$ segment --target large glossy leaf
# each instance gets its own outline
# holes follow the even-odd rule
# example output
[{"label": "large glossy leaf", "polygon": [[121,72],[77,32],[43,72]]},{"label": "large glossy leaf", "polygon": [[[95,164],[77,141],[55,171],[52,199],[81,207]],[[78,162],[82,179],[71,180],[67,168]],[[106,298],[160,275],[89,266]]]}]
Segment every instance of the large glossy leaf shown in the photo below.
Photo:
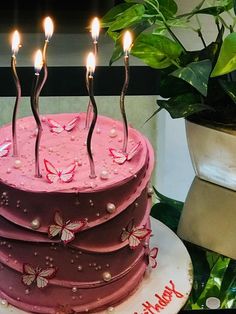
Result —
[{"label": "large glossy leaf", "polygon": [[165,17],[167,19],[174,16],[177,13],[178,7],[175,1],[171,0],[158,0],[159,4],[159,8],[161,12]]},{"label": "large glossy leaf", "polygon": [[143,15],[145,11],[145,9],[144,5],[140,4],[136,4],[130,7],[118,16],[114,22],[112,23],[111,24],[109,28],[110,31],[114,31],[126,28],[138,21],[141,20]]},{"label": "large glossy leaf", "polygon": [[180,56],[182,49],[179,44],[163,36],[150,34],[141,34],[137,39],[131,51],[131,54],[139,58],[145,63],[151,67],[160,69],[168,67],[172,64],[172,60],[176,60]]},{"label": "large glossy leaf", "polygon": [[157,103],[161,109],[164,109],[168,111],[172,118],[176,118],[187,117],[195,113],[205,110],[210,109],[208,106],[202,103],[200,97],[197,95],[189,93],[185,94],[170,98],[169,100],[158,100]]},{"label": "large glossy leaf", "polygon": [[180,95],[188,93],[194,93],[195,91],[193,87],[185,82],[184,80],[181,80],[173,76],[167,75],[163,76],[162,74],[160,81],[160,84],[158,93],[161,97],[166,98],[174,97]]},{"label": "large glossy leaf", "polygon": [[125,10],[126,10],[132,6],[132,4],[126,3],[122,3],[116,6],[115,6],[104,15],[102,19],[102,25],[103,27],[107,27],[110,26],[111,22],[112,22],[118,17],[122,14],[123,14]]},{"label": "large glossy leaf", "polygon": [[236,105],[236,83],[234,82],[232,82],[224,80],[219,80],[219,82],[221,86],[226,93],[226,95],[227,93]]},{"label": "large glossy leaf", "polygon": [[[135,41],[136,37],[138,37],[140,34],[141,33],[152,25],[152,20],[148,19],[142,19],[142,20],[138,22],[139,23],[133,25],[129,28],[132,33],[133,41]],[[116,38],[115,47],[112,56],[110,60],[110,65],[119,59],[123,54],[123,50],[122,39],[123,33],[121,32],[122,33],[118,33],[117,40]]]},{"label": "large glossy leaf", "polygon": [[227,269],[224,276],[221,287],[220,291],[220,295],[219,297],[221,301],[221,307],[224,308],[229,308],[233,307],[234,300],[236,300],[236,262],[235,260],[231,260]]},{"label": "large glossy leaf", "polygon": [[189,63],[189,65],[183,68],[181,68],[175,71],[170,74],[185,81],[191,85],[197,90],[204,96],[206,97],[207,95],[207,90],[208,82],[210,74],[212,67],[211,61],[209,60],[201,60],[203,61]]},{"label": "large glossy leaf", "polygon": [[211,74],[211,78],[212,77],[223,75],[231,72],[235,70],[236,70],[236,32],[229,34],[224,40],[215,66]]},{"label": "large glossy leaf", "polygon": [[174,231],[176,232],[181,212],[183,207],[183,203],[166,197],[155,190],[157,196],[159,201],[159,203],[155,204],[152,208],[151,212],[151,216],[161,221]]},{"label": "large glossy leaf", "polygon": [[146,13],[149,14],[153,14],[157,15],[159,11],[162,15],[163,15],[166,20],[174,16],[177,12],[178,8],[176,2],[173,0],[144,0],[144,3],[147,9]]},{"label": "large glossy leaf", "polygon": [[[193,310],[194,309],[200,309],[205,306],[206,300],[207,298],[212,297],[219,297],[220,293],[221,285],[223,281],[224,276],[229,264],[230,260],[230,258],[222,257],[223,256],[218,256],[214,265],[212,266],[209,278],[203,290],[196,303],[192,305]],[[210,252],[206,254],[217,254],[215,253],[210,253]]]}]

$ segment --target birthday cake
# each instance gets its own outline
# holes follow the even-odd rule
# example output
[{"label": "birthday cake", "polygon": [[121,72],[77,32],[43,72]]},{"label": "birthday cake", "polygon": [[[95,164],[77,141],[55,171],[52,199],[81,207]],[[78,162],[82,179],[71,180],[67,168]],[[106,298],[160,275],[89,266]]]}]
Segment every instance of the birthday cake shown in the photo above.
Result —
[{"label": "birthday cake", "polygon": [[70,313],[97,312],[117,304],[134,292],[142,279],[149,262],[149,238],[151,234],[149,215],[151,203],[149,182],[154,162],[153,152],[148,141],[136,130],[130,127],[127,153],[121,153],[123,128],[122,123],[99,115],[92,142],[92,149],[95,166],[96,178],[89,178],[89,164],[86,147],[87,131],[84,127],[85,123],[85,114],[59,114],[46,116],[41,118],[43,129],[39,153],[42,178],[35,177],[35,165],[34,154],[36,133],[36,126],[33,117],[25,117],[17,121],[18,157],[12,157],[11,132],[11,125],[3,126],[0,130],[0,199],[0,296],[2,300],[28,312],[39,313]]}]

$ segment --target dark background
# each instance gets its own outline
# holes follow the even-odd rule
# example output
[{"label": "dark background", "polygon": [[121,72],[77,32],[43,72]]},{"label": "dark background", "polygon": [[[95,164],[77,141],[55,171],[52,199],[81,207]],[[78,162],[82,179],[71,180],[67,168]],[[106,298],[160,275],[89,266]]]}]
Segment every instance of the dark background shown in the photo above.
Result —
[{"label": "dark background", "polygon": [[64,33],[68,32],[73,33],[82,32],[86,31],[87,24],[94,15],[101,17],[111,8],[123,0],[12,0],[2,0],[0,3],[0,32],[8,32],[15,28],[19,29],[20,32],[39,32],[42,28],[42,18],[48,15],[52,16],[54,21],[57,33]]}]

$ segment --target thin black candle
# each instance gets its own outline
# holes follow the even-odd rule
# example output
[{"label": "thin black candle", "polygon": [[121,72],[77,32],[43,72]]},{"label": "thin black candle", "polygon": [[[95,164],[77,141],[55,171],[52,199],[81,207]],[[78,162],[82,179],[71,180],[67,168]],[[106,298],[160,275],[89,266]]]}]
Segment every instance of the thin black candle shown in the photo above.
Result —
[{"label": "thin black candle", "polygon": [[37,125],[37,133],[35,147],[35,176],[40,179],[41,175],[39,163],[39,149],[42,133],[42,126],[38,110],[39,104],[38,106],[39,100],[39,94],[37,93],[38,89],[39,79],[39,74],[41,70],[43,61],[42,60],[42,54],[40,50],[38,50],[36,54],[35,63],[35,75],[33,81],[32,90],[30,99],[32,112],[36,123]]},{"label": "thin black candle", "polygon": [[20,39],[18,31],[15,31],[13,35],[12,46],[12,51],[13,53],[11,59],[11,68],[14,81],[16,88],[16,97],[13,111],[12,122],[12,132],[13,152],[13,156],[18,156],[17,137],[16,122],[17,114],[19,103],[21,96],[21,86],[20,81],[17,74],[16,67],[16,55],[18,52],[20,45]]},{"label": "thin black candle", "polygon": [[124,131],[123,146],[122,150],[124,154],[125,153],[127,152],[128,134],[128,125],[125,108],[125,96],[128,88],[129,82],[129,54],[131,47],[132,42],[131,35],[129,31],[126,31],[125,35],[124,36],[124,54],[125,76],[125,80],[122,89],[120,99],[120,107],[121,113],[123,120],[123,127]]},{"label": "thin black candle", "polygon": [[93,110],[93,116],[91,124],[88,132],[87,141],[87,151],[89,159],[90,167],[90,178],[96,178],[95,169],[92,151],[91,147],[92,137],[95,127],[97,119],[97,108],[93,92],[93,75],[95,68],[95,59],[94,54],[90,53],[88,56],[87,67],[86,80],[86,84],[88,91]]}]

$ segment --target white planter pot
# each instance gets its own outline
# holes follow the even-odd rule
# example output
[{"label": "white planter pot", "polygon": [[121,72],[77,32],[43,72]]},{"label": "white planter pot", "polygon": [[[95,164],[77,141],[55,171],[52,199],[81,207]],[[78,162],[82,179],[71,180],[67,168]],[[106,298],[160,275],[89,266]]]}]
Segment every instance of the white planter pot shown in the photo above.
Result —
[{"label": "white planter pot", "polygon": [[186,120],[186,132],[189,150],[193,166],[196,174],[199,178],[236,191],[236,131],[232,131],[215,129],[203,126]]}]

